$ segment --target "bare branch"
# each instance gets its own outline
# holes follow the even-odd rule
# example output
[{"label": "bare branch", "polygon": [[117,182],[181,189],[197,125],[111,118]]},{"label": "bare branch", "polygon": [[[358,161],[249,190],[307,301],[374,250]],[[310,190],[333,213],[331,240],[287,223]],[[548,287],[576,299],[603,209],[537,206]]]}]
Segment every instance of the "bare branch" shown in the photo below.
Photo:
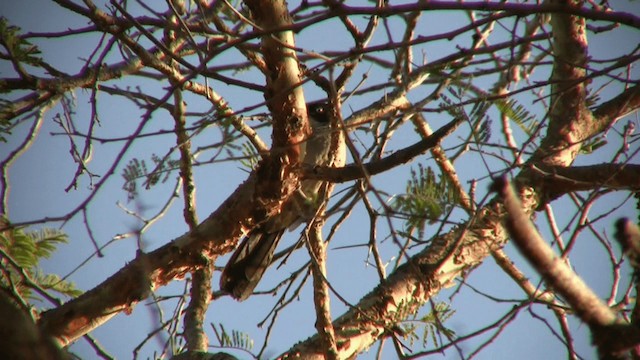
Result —
[{"label": "bare branch", "polygon": [[570,192],[592,190],[602,188],[607,188],[617,190],[628,190],[637,191],[640,187],[640,177],[637,176],[640,171],[640,165],[630,164],[598,164],[587,166],[574,166],[566,168],[562,166],[546,167],[540,168],[532,167],[531,172],[536,177],[540,177],[544,184],[543,187],[545,192],[544,196],[547,201],[551,201]]},{"label": "bare branch", "polygon": [[461,119],[455,119],[442,127],[428,137],[404,149],[396,151],[391,155],[382,159],[358,166],[357,164],[346,166],[342,168],[318,167],[312,168],[305,165],[304,172],[304,176],[309,178],[318,179],[334,182],[345,182],[365,177],[366,174],[373,175],[380,173],[410,161],[437,145],[445,137],[455,130],[462,121]]},{"label": "bare branch", "polygon": [[493,188],[503,200],[506,212],[505,225],[511,237],[518,247],[521,253],[542,276],[552,289],[563,297],[571,306],[581,320],[590,326],[595,338],[595,343],[599,345],[600,358],[626,358],[620,353],[640,343],[640,331],[637,327],[627,325],[620,321],[612,310],[584,283],[582,279],[559,258],[541,237],[527,215],[523,210],[517,195],[507,179],[503,178],[496,181]]}]

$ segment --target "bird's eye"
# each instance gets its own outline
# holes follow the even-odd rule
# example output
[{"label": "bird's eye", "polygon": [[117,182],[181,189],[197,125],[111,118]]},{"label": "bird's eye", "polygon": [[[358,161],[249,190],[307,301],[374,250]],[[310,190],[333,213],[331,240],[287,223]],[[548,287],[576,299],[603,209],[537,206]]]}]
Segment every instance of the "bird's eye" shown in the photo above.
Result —
[{"label": "bird's eye", "polygon": [[329,119],[328,112],[327,104],[319,103],[314,103],[312,104],[307,104],[308,115],[313,118],[316,122],[321,123],[329,123]]}]

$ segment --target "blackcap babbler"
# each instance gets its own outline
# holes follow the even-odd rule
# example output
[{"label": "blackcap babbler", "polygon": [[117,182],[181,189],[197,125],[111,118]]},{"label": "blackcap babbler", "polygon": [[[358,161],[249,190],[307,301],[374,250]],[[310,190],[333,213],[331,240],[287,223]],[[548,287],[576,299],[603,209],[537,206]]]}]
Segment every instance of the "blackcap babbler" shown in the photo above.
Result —
[{"label": "blackcap babbler", "polygon": [[[275,250],[280,239],[286,229],[292,230],[303,222],[308,222],[312,220],[324,200],[328,199],[329,194],[320,194],[321,190],[326,188],[320,180],[309,179],[302,181],[299,191],[295,192],[282,206],[282,210],[262,224],[251,231],[242,241],[229,260],[222,273],[220,284],[221,288],[237,300],[242,301],[249,297],[272,261]],[[330,115],[332,111],[329,104],[323,102],[307,104],[308,117],[312,129],[312,133],[302,146],[304,152],[303,163],[308,165],[341,167],[345,165],[346,156],[344,136],[343,131],[332,127]],[[335,151],[331,151],[332,138],[337,140],[338,144]]]}]

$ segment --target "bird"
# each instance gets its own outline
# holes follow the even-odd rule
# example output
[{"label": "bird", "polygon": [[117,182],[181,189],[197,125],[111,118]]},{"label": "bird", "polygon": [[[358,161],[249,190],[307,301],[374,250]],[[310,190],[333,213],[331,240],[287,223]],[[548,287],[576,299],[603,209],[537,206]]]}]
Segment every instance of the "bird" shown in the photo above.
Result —
[{"label": "bird", "polygon": [[[220,287],[223,291],[239,301],[247,299],[253,292],[268,267],[272,261],[275,250],[286,229],[293,230],[302,223],[312,221],[323,201],[327,199],[329,194],[322,194],[323,180],[307,179],[301,181],[300,188],[282,206],[282,210],[249,232],[243,239],[223,269],[220,281]],[[346,149],[343,131],[332,126],[331,115],[332,110],[329,103],[322,101],[307,104],[307,112],[312,131],[310,135],[302,145],[304,153],[302,163],[305,165],[343,167],[346,160]],[[337,145],[332,149],[332,139],[337,139]]]}]

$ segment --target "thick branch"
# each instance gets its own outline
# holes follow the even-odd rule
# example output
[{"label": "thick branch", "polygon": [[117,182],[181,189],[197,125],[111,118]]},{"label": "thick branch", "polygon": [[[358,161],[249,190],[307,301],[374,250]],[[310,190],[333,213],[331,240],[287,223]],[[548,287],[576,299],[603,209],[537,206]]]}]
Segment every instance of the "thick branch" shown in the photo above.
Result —
[{"label": "thick branch", "polygon": [[[308,124],[300,119],[305,119],[306,111],[301,85],[302,75],[299,70],[294,38],[292,31],[286,30],[263,36],[262,41],[262,50],[268,73],[266,75],[267,89],[264,95],[273,116],[273,132],[274,150],[280,150],[286,148],[287,154],[293,163],[297,163],[300,156],[298,145],[302,143],[309,132]],[[250,0],[245,2],[250,9],[252,17],[260,28],[255,29],[269,31],[275,29],[288,28],[292,23],[285,1]]]},{"label": "thick branch", "polygon": [[612,99],[600,105],[593,113],[595,120],[602,125],[592,130],[593,133],[598,133],[610,126],[618,119],[640,108],[640,85],[636,85],[631,87]]},{"label": "thick branch", "polygon": [[192,286],[190,292],[190,302],[185,312],[184,321],[184,336],[187,341],[187,350],[194,352],[207,352],[209,341],[206,335],[205,326],[206,313],[211,299],[211,281],[213,274],[213,262],[207,262],[199,269],[192,272]]},{"label": "thick branch", "polygon": [[640,190],[640,165],[632,164],[600,164],[596,165],[564,167],[560,166],[537,168],[531,169],[533,177],[542,177],[542,188],[545,192],[544,204],[570,192],[594,190],[600,188],[606,188],[616,190],[627,190],[636,191]]},{"label": "thick branch", "polygon": [[[459,228],[433,240],[432,244],[397,268],[384,282],[363,298],[349,311],[334,321],[335,334],[340,358],[349,358],[367,349],[380,338],[392,334],[396,323],[409,314],[417,312],[429,299],[443,289],[454,285],[456,278],[462,275],[465,270],[477,265],[495,249],[501,247],[507,240],[506,233],[500,224],[501,207],[494,201],[481,211],[483,220],[475,222],[467,229]],[[283,358],[323,359],[322,341],[316,335],[298,344],[284,354]]]},{"label": "thick branch", "polygon": [[[39,324],[43,332],[55,338],[60,345],[66,345],[105,322],[121,311],[129,312],[136,303],[148,296],[151,291],[206,264],[204,257],[212,258],[229,251],[241,235],[274,212],[279,211],[280,204],[297,186],[297,175],[291,171],[281,171],[298,162],[299,156],[298,145],[304,137],[298,114],[306,114],[302,96],[288,96],[290,90],[299,95],[301,90],[295,87],[299,82],[299,74],[294,52],[282,44],[293,44],[292,34],[278,33],[277,40],[266,40],[265,52],[269,53],[267,60],[273,72],[268,88],[274,96],[270,106],[274,112],[274,155],[265,159],[254,173],[207,219],[192,231],[174,240],[168,244],[148,254],[139,253],[135,259],[97,287],[60,307],[48,311],[43,314]],[[289,18],[278,11],[287,11],[283,3],[270,3],[266,4],[252,4],[264,11],[266,20]],[[290,103],[295,102],[295,112]],[[283,152],[286,156],[274,156]],[[277,23],[272,26],[285,26]]]},{"label": "thick branch", "polygon": [[494,189],[503,200],[504,206],[506,211],[505,224],[511,237],[518,247],[521,253],[553,289],[560,294],[572,307],[580,318],[588,324],[602,326],[610,325],[616,323],[616,314],[594,294],[577,274],[571,270],[563,260],[558,257],[540,235],[527,214],[523,210],[517,195],[506,179],[499,179],[494,185]]},{"label": "thick branch", "polygon": [[[551,18],[551,22],[553,34],[553,69],[551,77],[551,101],[549,107],[549,124],[547,134],[533,157],[536,161],[551,165],[558,165],[569,166],[582,146],[582,141],[588,138],[590,133],[589,129],[594,126],[592,115],[586,105],[587,83],[581,80],[585,77],[588,57],[585,19],[563,13],[554,13]],[[550,3],[561,4],[569,3],[568,7],[577,7],[578,1],[574,0],[565,1],[555,0]]]},{"label": "thick branch", "polygon": [[601,359],[627,359],[623,352],[640,343],[640,330],[636,326],[632,326],[617,318],[616,313],[605,304],[563,260],[557,256],[545,240],[541,237],[528,214],[524,212],[519,200],[513,188],[505,178],[496,181],[493,188],[503,200],[506,212],[505,225],[511,237],[522,254],[543,278],[552,289],[569,303],[579,318],[589,326],[594,335],[594,341],[598,347]]},{"label": "thick branch", "polygon": [[330,303],[329,288],[326,277],[326,243],[324,243],[321,232],[324,221],[317,221],[312,224],[307,236],[307,247],[312,260],[311,265],[313,280],[314,300],[316,315],[316,321],[315,325],[322,342],[326,359],[339,359],[335,335],[335,331],[333,327],[330,308]]},{"label": "thick branch", "polygon": [[[477,220],[469,224],[466,230],[458,229],[433,240],[433,244],[411,258],[388,277],[386,281],[360,300],[352,309],[334,321],[340,358],[347,358],[367,349],[381,337],[388,336],[395,323],[401,319],[401,314],[414,313],[430,298],[444,288],[453,285],[454,279],[462,275],[465,270],[478,265],[494,250],[502,247],[509,240],[506,230],[501,224],[506,213],[502,206],[495,200],[479,211]],[[316,335],[298,344],[284,354],[284,358],[294,358],[300,355],[306,359],[322,359],[324,355],[321,339]],[[531,188],[521,188],[518,195],[522,211],[530,215],[538,206],[536,191]],[[620,346],[626,346],[636,338],[632,331],[629,335],[626,331]]]},{"label": "thick branch", "polygon": [[[61,306],[43,313],[38,324],[43,333],[55,338],[60,346],[65,346],[104,323],[121,311],[130,312],[135,304],[148,296],[150,292],[176,279],[184,277],[187,273],[206,264],[206,258],[214,258],[231,250],[232,246],[242,234],[246,232],[279,205],[277,200],[268,201],[269,197],[260,195],[256,189],[256,183],[265,182],[259,169],[254,173],[213,213],[193,230],[181,236],[158,249],[147,254],[139,253],[136,258],[95,288]],[[263,163],[261,167],[272,165]]]}]

